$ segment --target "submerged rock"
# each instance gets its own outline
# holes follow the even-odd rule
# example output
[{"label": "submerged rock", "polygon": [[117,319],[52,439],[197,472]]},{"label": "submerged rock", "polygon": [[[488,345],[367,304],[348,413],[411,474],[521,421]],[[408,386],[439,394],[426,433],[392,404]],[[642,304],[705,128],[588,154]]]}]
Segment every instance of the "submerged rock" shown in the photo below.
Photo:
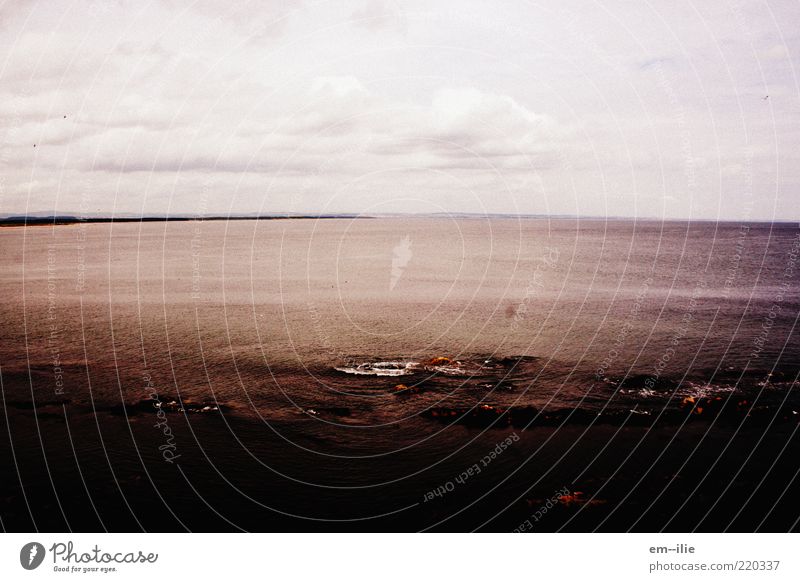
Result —
[{"label": "submerged rock", "polygon": [[332,416],[347,417],[351,416],[351,409],[347,407],[318,407],[314,408],[307,408],[302,410],[308,415],[313,416]]},{"label": "submerged rock", "polygon": [[164,413],[192,413],[203,414],[222,411],[227,408],[214,402],[194,402],[190,400],[185,400],[181,401],[179,398],[167,397],[162,399],[145,399],[132,403],[128,403],[112,406],[109,411],[113,414],[126,415],[130,416],[148,412],[157,413],[160,411]]},{"label": "submerged rock", "polygon": [[397,384],[393,389],[394,393],[399,396],[407,396],[419,394],[424,391],[421,385],[414,385],[410,386],[403,384]]}]

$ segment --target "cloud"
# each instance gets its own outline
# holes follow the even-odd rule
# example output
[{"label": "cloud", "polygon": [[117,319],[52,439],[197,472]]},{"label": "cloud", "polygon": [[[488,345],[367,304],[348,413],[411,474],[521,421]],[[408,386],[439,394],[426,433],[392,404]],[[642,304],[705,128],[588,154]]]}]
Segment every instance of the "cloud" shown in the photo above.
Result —
[{"label": "cloud", "polygon": [[403,34],[407,32],[408,26],[408,22],[404,11],[398,2],[393,0],[382,1],[378,0],[369,0],[352,12],[351,17],[354,24],[367,30],[374,33],[384,31],[397,32]]},{"label": "cloud", "polygon": [[[734,217],[755,196],[757,211],[796,215],[793,197],[800,185],[794,62],[800,46],[786,23],[797,21],[797,7],[774,6],[775,18],[754,6],[740,12],[721,2],[704,3],[700,14],[677,7],[609,2],[603,6],[572,0],[552,12],[528,3],[511,3],[500,12],[489,2],[430,3],[419,0],[318,2],[284,1],[231,3],[227,1],[115,3],[88,1],[75,3],[7,2],[0,7],[0,119],[1,211],[105,206],[113,193],[117,209],[194,207],[198,188],[209,192],[209,208],[228,208],[232,196],[241,211],[294,208],[351,211],[382,203],[414,210],[409,194],[457,212],[481,209],[595,213],[660,215],[664,205],[646,202],[675,198],[669,212],[690,208],[724,209]],[[745,168],[753,183],[745,187],[736,168]]]},{"label": "cloud", "polygon": [[463,145],[479,155],[492,156],[515,156],[535,152],[548,145],[548,131],[553,129],[554,123],[547,116],[535,113],[522,106],[510,96],[483,92],[475,88],[446,88],[437,92],[432,103],[436,137]]},{"label": "cloud", "polygon": [[789,52],[788,47],[784,44],[774,44],[762,52],[761,54],[763,58],[775,60],[783,60],[789,58]]}]

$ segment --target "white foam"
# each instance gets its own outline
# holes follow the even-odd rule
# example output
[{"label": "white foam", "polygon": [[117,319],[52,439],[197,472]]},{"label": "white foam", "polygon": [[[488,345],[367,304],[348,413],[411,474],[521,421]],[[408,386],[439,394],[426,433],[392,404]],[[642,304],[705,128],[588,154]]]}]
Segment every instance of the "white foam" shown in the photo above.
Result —
[{"label": "white foam", "polygon": [[401,376],[411,373],[418,364],[417,362],[369,362],[360,364],[356,366],[334,368],[338,371],[350,374],[361,375],[390,376]]}]

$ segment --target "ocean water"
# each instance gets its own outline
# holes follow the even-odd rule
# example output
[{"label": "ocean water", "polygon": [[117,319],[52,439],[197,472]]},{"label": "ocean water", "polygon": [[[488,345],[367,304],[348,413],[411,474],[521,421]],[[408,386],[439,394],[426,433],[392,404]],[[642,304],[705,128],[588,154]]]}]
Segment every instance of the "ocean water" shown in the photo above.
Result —
[{"label": "ocean water", "polygon": [[[773,390],[783,387],[798,364],[798,335],[794,329],[800,298],[800,271],[796,267],[799,233],[795,225],[519,220],[365,219],[357,220],[298,220],[78,225],[0,230],[3,324],[1,355],[5,375],[51,376],[53,358],[58,355],[72,401],[86,401],[91,379],[95,401],[110,404],[137,399],[145,373],[163,393],[204,400],[214,398],[239,413],[262,413],[272,419],[288,418],[306,409],[351,406],[360,410],[346,422],[375,425],[398,422],[440,402],[568,406],[583,400],[604,403],[626,377],[654,388],[661,379],[685,384],[678,392],[729,390],[743,373],[742,383],[773,373]],[[413,399],[397,400],[397,383],[420,389]],[[403,370],[380,370],[380,362],[393,362]],[[434,358],[447,358],[438,366],[421,366]],[[646,385],[637,396],[650,403]],[[42,398],[47,400],[47,382],[42,382]]]},{"label": "ocean water", "polygon": [[[123,418],[133,430],[159,406],[168,417],[187,420],[183,441],[201,442],[191,423],[221,418],[218,428],[202,428],[204,450],[225,456],[226,446],[244,447],[231,422],[248,422],[250,441],[269,438],[282,443],[252,457],[288,478],[330,487],[370,486],[427,471],[476,438],[493,440],[539,427],[653,427],[674,433],[689,423],[732,428],[747,422],[797,425],[800,340],[796,325],[800,304],[800,232],[796,224],[740,224],[736,223],[438,217],[87,224],[0,228],[0,318],[0,360],[5,410],[35,410],[40,415],[97,423],[99,417]],[[247,474],[247,465],[230,469]]]}]

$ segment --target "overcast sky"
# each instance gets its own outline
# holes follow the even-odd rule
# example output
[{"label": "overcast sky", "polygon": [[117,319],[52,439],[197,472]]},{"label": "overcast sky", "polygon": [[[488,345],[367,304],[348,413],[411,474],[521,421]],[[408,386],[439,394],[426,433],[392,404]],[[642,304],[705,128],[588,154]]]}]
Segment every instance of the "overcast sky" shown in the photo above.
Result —
[{"label": "overcast sky", "polygon": [[367,212],[506,212],[618,216],[747,219],[800,219],[800,207],[800,6],[800,2],[588,0],[528,1],[326,1],[68,2],[9,0],[0,5],[0,214],[49,210],[90,213]]}]

